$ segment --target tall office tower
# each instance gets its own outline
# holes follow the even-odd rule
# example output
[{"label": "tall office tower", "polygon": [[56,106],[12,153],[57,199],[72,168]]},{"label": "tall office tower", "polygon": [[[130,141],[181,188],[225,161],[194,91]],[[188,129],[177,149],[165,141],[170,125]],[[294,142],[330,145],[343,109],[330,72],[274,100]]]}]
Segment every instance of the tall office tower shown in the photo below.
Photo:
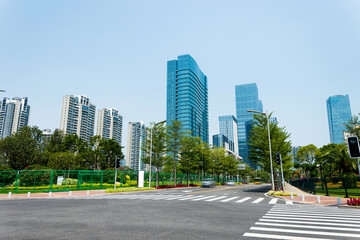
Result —
[{"label": "tall office tower", "polygon": [[331,143],[334,143],[339,144],[344,142],[343,135],[343,133],[346,129],[344,125],[346,123],[351,119],[352,115],[351,116],[351,111],[349,97],[348,95],[335,95],[337,96],[332,96],[328,98],[326,103],[327,105],[328,122],[329,124],[330,139]]},{"label": "tall office tower", "polygon": [[237,117],[238,131],[238,136],[239,154],[243,159],[243,161],[251,166],[255,165],[249,161],[249,145],[247,141],[249,137],[246,130],[251,128],[245,126],[250,124],[245,122],[253,120],[253,113],[249,113],[247,110],[253,110],[263,112],[262,101],[258,97],[258,91],[256,83],[251,83],[249,84],[235,85],[236,110]]},{"label": "tall office tower", "polygon": [[167,124],[170,125],[172,120],[177,120],[181,122],[184,130],[187,131],[191,131],[193,136],[198,136],[205,142],[209,143],[209,132],[208,109],[208,93],[207,78],[200,69],[194,59],[189,55],[178,56],[178,60],[167,61]]},{"label": "tall office tower", "polygon": [[126,158],[126,166],[128,166],[132,169],[137,171],[138,170],[144,170],[144,165],[142,161],[142,156],[143,158],[144,152],[140,149],[143,147],[146,137],[146,130],[145,126],[143,122],[129,122],[128,127],[127,151]]},{"label": "tall office tower", "polygon": [[73,96],[75,95],[68,95],[63,97],[62,109],[60,125],[60,129],[66,134],[76,134],[85,141],[89,141],[90,137],[94,135],[95,110],[96,106],[92,104],[87,96],[83,95]]},{"label": "tall office tower", "polygon": [[97,128],[96,135],[98,135],[105,139],[113,139],[121,145],[122,133],[123,117],[117,112],[119,111],[114,108],[110,109],[108,108],[104,108],[98,111]]},{"label": "tall office tower", "polygon": [[298,150],[303,146],[293,146],[292,149],[292,159],[294,164],[297,160],[296,161],[296,157]]},{"label": "tall office tower", "polygon": [[219,116],[219,132],[227,138],[229,142],[230,150],[234,152],[237,157],[239,155],[238,148],[238,133],[237,122],[236,118],[232,115],[227,115],[225,116]]},{"label": "tall office tower", "polygon": [[30,107],[28,104],[28,97],[20,98],[15,97],[11,100],[8,98],[4,98],[3,101],[0,101],[0,138],[5,138],[19,131],[20,127],[28,126],[28,123],[30,111]]},{"label": "tall office tower", "polygon": [[230,149],[229,142],[228,138],[222,134],[217,134],[213,135],[213,146],[218,147],[218,148],[223,147],[227,150],[229,150]]}]

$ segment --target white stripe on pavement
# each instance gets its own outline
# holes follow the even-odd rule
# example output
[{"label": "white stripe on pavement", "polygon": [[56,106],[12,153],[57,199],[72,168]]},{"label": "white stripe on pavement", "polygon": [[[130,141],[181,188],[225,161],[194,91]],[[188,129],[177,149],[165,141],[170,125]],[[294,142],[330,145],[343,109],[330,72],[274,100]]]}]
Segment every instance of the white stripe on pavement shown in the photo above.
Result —
[{"label": "white stripe on pavement", "polygon": [[204,196],[205,195],[201,195],[199,196],[186,196],[188,197],[177,199],[180,200],[185,200],[192,199]]},{"label": "white stripe on pavement", "polygon": [[[320,216],[313,216],[319,219],[328,219],[343,220],[347,220],[360,221],[360,218],[343,217],[336,217]],[[295,216],[299,218],[306,218],[311,217],[311,216],[304,214],[302,215],[297,215]],[[265,216],[279,216],[279,214],[266,213]],[[288,214],[283,214],[280,216],[289,217],[296,217],[293,215],[290,214],[286,213]]]},{"label": "white stripe on pavement", "polygon": [[254,230],[272,232],[293,233],[303,234],[316,235],[333,236],[348,237],[352,237],[359,238],[359,234],[342,233],[332,232],[313,231],[299,230],[286,229],[274,228],[255,227],[251,227],[250,230]]},{"label": "white stripe on pavement", "polygon": [[248,197],[244,198],[235,202],[240,203],[241,203],[246,201],[250,199],[251,199],[251,197]]},{"label": "white stripe on pavement", "polygon": [[360,232],[360,229],[346,228],[331,227],[315,226],[301,225],[289,224],[271,223],[259,222],[254,223],[257,225],[275,226],[280,227],[298,228],[316,229],[331,230],[348,231],[355,231]]},{"label": "white stripe on pavement", "polygon": [[270,204],[277,204],[275,203],[279,200],[277,198],[273,198],[269,203]]},{"label": "white stripe on pavement", "polygon": [[208,196],[206,197],[199,198],[195,199],[190,200],[192,201],[197,201],[206,199],[216,197],[214,196]]},{"label": "white stripe on pavement", "polygon": [[[336,214],[328,213],[330,214],[322,213],[311,213],[313,212],[305,213],[298,213],[286,211],[270,211],[267,213],[275,214],[279,215],[280,214],[294,215],[295,216],[299,215],[314,216],[316,217],[319,216],[337,217],[349,217],[349,215],[340,214]],[[354,217],[352,214],[351,217]]]},{"label": "white stripe on pavement", "polygon": [[288,201],[287,199],[286,204],[293,204],[293,202],[289,200]]},{"label": "white stripe on pavement", "polygon": [[313,238],[301,237],[293,236],[275,235],[264,234],[252,233],[246,233],[242,236],[251,237],[257,237],[263,239],[272,239],[289,240],[330,240],[332,239],[318,238]]},{"label": "white stripe on pavement", "polygon": [[259,198],[255,200],[251,203],[258,203],[262,201],[263,200],[265,199],[263,198]]},{"label": "white stripe on pavement", "polygon": [[335,220],[324,219],[312,218],[301,218],[285,217],[279,217],[269,216],[265,216],[262,218],[273,219],[281,219],[298,220],[303,220],[316,221],[327,222],[331,222],[348,223],[354,223],[354,221],[338,220],[339,221]]},{"label": "white stripe on pavement", "polygon": [[213,201],[217,200],[228,197],[226,196],[223,196],[219,197],[211,199],[205,200],[206,201]]},{"label": "white stripe on pavement", "polygon": [[233,197],[231,198],[226,199],[219,201],[222,202],[227,202],[235,199],[239,197]]},{"label": "white stripe on pavement", "polygon": [[320,225],[331,226],[338,226],[351,227],[360,228],[360,225],[358,224],[351,224],[333,223],[323,222],[305,221],[296,221],[286,220],[268,219],[261,219],[258,221],[271,222],[289,223],[312,224]]}]

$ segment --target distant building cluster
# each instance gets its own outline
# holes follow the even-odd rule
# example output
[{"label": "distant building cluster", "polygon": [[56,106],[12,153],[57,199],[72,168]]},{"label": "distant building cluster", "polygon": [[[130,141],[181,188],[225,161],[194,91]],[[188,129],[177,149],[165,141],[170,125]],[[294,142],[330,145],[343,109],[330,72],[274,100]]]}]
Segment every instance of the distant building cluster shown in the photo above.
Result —
[{"label": "distant building cluster", "polygon": [[[208,82],[207,76],[203,73],[194,59],[189,55],[181,55],[175,60],[167,61],[167,92],[166,121],[168,126],[174,120],[180,121],[184,131],[190,132],[192,136],[200,137],[204,142],[209,143]],[[259,168],[249,158],[249,137],[253,125],[254,113],[247,110],[263,112],[263,105],[258,95],[258,89],[256,83],[235,85],[235,94],[236,116],[230,115],[219,116],[219,133],[212,136],[213,146],[222,147],[231,155],[243,161],[255,169]],[[86,95],[68,95],[63,97],[60,124],[60,129],[66,134],[76,134],[85,141],[89,141],[90,137],[94,136],[96,107]],[[10,99],[5,97],[0,103],[0,138],[5,138],[19,131],[21,127],[28,125],[30,110],[27,97]],[[336,95],[328,98],[326,102],[330,136],[330,143],[342,143],[349,134],[345,132],[344,124],[351,119],[349,95]],[[142,148],[147,137],[145,124],[141,121],[133,121],[128,123],[128,129],[126,157],[122,164],[136,170],[144,170],[149,167],[142,162],[143,153]],[[121,145],[122,135],[123,118],[115,108],[105,108],[98,110],[96,131],[96,135],[100,136],[105,139],[113,139]],[[46,128],[43,132],[44,136],[51,136],[51,130]],[[296,154],[300,147],[293,147],[294,162]],[[273,117],[269,120],[276,123],[277,119]]]}]

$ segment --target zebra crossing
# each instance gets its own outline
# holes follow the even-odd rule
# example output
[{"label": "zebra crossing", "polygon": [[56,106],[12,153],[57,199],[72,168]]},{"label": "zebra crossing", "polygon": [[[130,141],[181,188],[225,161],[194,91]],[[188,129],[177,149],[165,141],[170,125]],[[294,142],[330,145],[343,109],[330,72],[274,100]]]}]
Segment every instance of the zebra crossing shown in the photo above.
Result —
[{"label": "zebra crossing", "polygon": [[164,200],[169,201],[173,200],[180,201],[200,201],[209,202],[232,203],[236,204],[245,203],[256,204],[263,203],[272,205],[279,204],[292,204],[292,201],[283,202],[285,201],[277,201],[280,199],[274,198],[270,199],[266,199],[262,197],[244,197],[223,195],[222,196],[210,195],[188,195],[178,194],[174,195],[168,194],[124,194],[122,195],[102,195],[86,196],[82,196],[66,197],[61,199],[110,199],[125,200],[129,199],[146,200]]},{"label": "zebra crossing", "polygon": [[254,226],[249,229],[250,231],[243,234],[246,239],[275,239],[304,240],[317,240],[340,239],[360,239],[360,224],[357,223],[360,221],[360,212],[353,209],[347,209],[314,205],[301,205],[303,204],[289,205],[284,204],[282,205],[274,205]]}]

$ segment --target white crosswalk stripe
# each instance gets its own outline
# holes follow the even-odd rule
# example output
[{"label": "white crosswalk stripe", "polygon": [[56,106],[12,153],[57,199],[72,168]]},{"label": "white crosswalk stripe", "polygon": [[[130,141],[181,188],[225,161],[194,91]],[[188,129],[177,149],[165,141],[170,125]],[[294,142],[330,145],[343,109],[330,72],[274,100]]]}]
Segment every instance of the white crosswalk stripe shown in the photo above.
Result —
[{"label": "white crosswalk stripe", "polygon": [[248,197],[241,199],[235,202],[240,203],[241,203],[246,201],[250,199],[251,199],[251,197]]},{"label": "white crosswalk stripe", "polygon": [[233,197],[219,201],[222,202],[226,202],[239,198],[237,197]]},{"label": "white crosswalk stripe", "polygon": [[265,199],[263,198],[259,198],[255,200],[251,203],[258,203],[262,201],[263,200]]},{"label": "white crosswalk stripe", "polygon": [[269,203],[270,204],[277,204],[275,203],[279,200],[277,198],[273,198]]},{"label": "white crosswalk stripe", "polygon": [[337,239],[352,238],[360,239],[360,225],[356,223],[360,220],[359,214],[350,209],[340,209],[333,207],[298,205],[289,205],[283,204],[281,205],[275,205],[257,222],[250,229],[250,231],[243,234],[244,237],[248,237],[262,239],[285,239],[296,240],[305,239],[312,240]]}]

